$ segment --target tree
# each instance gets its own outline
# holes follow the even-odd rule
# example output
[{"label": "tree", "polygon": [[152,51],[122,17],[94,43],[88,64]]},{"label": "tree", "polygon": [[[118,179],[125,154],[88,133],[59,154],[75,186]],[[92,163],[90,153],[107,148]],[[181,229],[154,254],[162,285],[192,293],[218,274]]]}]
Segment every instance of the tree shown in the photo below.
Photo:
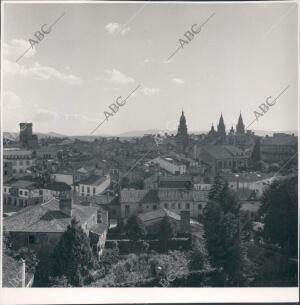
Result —
[{"label": "tree", "polygon": [[289,256],[296,256],[298,248],[298,236],[297,232],[298,222],[298,179],[297,175],[283,180],[279,180],[272,183],[270,187],[264,192],[261,200],[262,204],[260,209],[260,213],[264,218],[264,228],[263,232],[266,241],[277,245],[281,248],[282,252]]},{"label": "tree", "polygon": [[229,188],[226,182],[221,184],[216,178],[215,181],[215,191],[211,193],[212,200],[209,201],[204,211],[204,225],[206,244],[212,266],[219,268],[224,274],[224,285],[231,286],[238,286],[243,285],[245,281],[243,276],[245,267],[245,258],[246,254],[244,242],[242,238],[242,228],[246,229],[247,228],[242,226],[240,215],[240,206],[234,193]]},{"label": "tree", "polygon": [[200,250],[196,250],[191,253],[190,261],[188,266],[190,271],[199,270],[203,269],[204,265],[204,255]]},{"label": "tree", "polygon": [[255,141],[254,147],[251,156],[251,160],[254,166],[254,168],[259,169],[260,169],[260,166],[259,161],[261,160],[260,143],[260,139],[258,136]]},{"label": "tree", "polygon": [[223,180],[219,173],[216,173],[218,174],[214,177],[214,181],[212,186],[209,192],[208,197],[209,200],[214,200],[219,193],[222,188],[223,184]]},{"label": "tree", "polygon": [[88,281],[90,276],[90,272],[96,265],[96,260],[92,251],[88,237],[79,225],[77,220],[72,219],[71,223],[63,234],[59,242],[54,250],[53,257],[53,276],[58,276],[65,275],[71,285],[76,287],[79,286],[83,286],[84,283]]},{"label": "tree", "polygon": [[175,231],[173,226],[168,217],[166,215],[162,220],[160,224],[159,231],[159,239],[161,242],[162,246],[162,250],[165,251],[167,250],[168,240],[175,236]]},{"label": "tree", "polygon": [[137,241],[143,238],[146,234],[146,230],[144,225],[142,221],[136,216],[138,215],[134,215],[129,218],[127,223],[125,227],[126,235],[127,233],[128,237],[134,241]]}]

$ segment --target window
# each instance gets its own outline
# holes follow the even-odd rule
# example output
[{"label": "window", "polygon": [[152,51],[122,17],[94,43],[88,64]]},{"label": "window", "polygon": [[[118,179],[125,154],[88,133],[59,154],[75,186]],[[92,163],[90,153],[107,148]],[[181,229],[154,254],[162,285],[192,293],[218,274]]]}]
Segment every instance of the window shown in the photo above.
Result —
[{"label": "window", "polygon": [[28,201],[26,200],[24,200],[24,207],[27,207],[28,203]]},{"label": "window", "polygon": [[87,187],[87,193],[90,193],[90,187]]},{"label": "window", "polygon": [[14,202],[14,206],[17,206],[17,199],[15,197]]},{"label": "window", "polygon": [[28,194],[28,192],[26,191],[24,191],[24,195],[27,196]]},{"label": "window", "polygon": [[16,169],[13,169],[13,174],[16,174]]},{"label": "window", "polygon": [[21,189],[19,192],[20,195],[23,195],[23,191]]},{"label": "window", "polygon": [[164,206],[167,210],[168,208],[168,203],[165,203]]},{"label": "window", "polygon": [[200,204],[198,204],[198,209],[201,210],[202,209],[202,205]]},{"label": "window", "polygon": [[157,209],[157,205],[153,205],[152,208],[153,210]]},{"label": "window", "polygon": [[39,195],[42,196],[43,194],[43,190],[39,190]]},{"label": "window", "polygon": [[28,239],[29,244],[35,244],[36,242],[36,237],[34,235],[30,235],[29,234]]},{"label": "window", "polygon": [[19,199],[19,207],[23,207],[23,199]]},{"label": "window", "polygon": [[4,187],[4,192],[6,192],[6,187]]},{"label": "window", "polygon": [[23,166],[23,160],[20,160],[19,163],[20,166]]},{"label": "window", "polygon": [[188,203],[186,203],[185,207],[186,209],[190,209],[190,204]]},{"label": "window", "polygon": [[96,194],[96,189],[97,188],[93,187],[93,194]]},{"label": "window", "polygon": [[30,165],[30,161],[28,160],[26,160],[26,165],[30,166],[28,165]]},{"label": "window", "polygon": [[4,167],[8,167],[8,163],[6,163],[5,162]]},{"label": "window", "polygon": [[6,169],[4,172],[5,177],[6,176],[8,175],[8,171]]},{"label": "window", "polygon": [[84,186],[81,187],[81,192],[84,193]]},{"label": "window", "polygon": [[181,209],[181,203],[178,203],[178,209]]},{"label": "window", "polygon": [[172,208],[175,209],[175,203],[172,203]]},{"label": "window", "polygon": [[13,160],[12,163],[14,165],[16,165],[16,160]]},{"label": "window", "polygon": [[125,217],[128,217],[130,212],[130,207],[131,206],[127,205],[125,207]]}]

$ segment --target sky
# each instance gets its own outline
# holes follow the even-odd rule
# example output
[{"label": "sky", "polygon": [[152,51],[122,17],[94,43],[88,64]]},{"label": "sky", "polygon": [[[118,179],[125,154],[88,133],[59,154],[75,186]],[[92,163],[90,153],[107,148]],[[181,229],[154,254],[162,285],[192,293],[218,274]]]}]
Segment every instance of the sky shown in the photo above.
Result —
[{"label": "sky", "polygon": [[[297,3],[168,3],[89,3],[4,3],[3,8],[2,64],[3,82],[3,131],[17,131],[19,122],[32,122],[34,132],[55,132],[67,135],[115,135],[130,131],[156,129],[167,131],[176,129],[182,109],[185,113],[189,132],[209,130],[213,122],[216,127],[221,112],[227,129],[236,124],[241,111],[246,127],[255,119],[255,111],[263,112],[258,107],[270,97],[275,99],[284,89],[289,87],[264,114],[251,125],[251,129],[264,130],[296,130],[298,125],[297,118],[297,55]],[[47,31],[50,24],[59,19],[40,41],[33,35],[42,28]],[[188,40],[183,34],[192,29],[200,31]],[[117,101],[122,104],[114,114],[109,106]],[[29,38],[37,42],[22,58],[18,59],[30,46]],[[101,126],[95,131],[96,126],[102,122]],[[175,56],[167,60],[176,51]]]}]

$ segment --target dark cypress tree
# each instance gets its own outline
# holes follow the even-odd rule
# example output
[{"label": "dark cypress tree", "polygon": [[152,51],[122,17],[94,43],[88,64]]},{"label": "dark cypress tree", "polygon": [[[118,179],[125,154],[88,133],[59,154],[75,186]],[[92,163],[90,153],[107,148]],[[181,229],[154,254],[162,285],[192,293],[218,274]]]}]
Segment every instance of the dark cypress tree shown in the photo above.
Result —
[{"label": "dark cypress tree", "polygon": [[261,160],[260,143],[260,139],[261,138],[257,137],[255,143],[251,156],[251,160],[255,169],[259,169],[259,161]]},{"label": "dark cypress tree", "polygon": [[72,219],[71,224],[63,234],[59,242],[54,250],[53,257],[53,276],[58,276],[65,275],[72,286],[81,286],[88,281],[89,277],[89,271],[96,267],[97,262],[93,254],[90,244],[88,236],[86,234],[78,224],[78,222],[74,219]]},{"label": "dark cypress tree", "polygon": [[212,186],[209,192],[208,197],[209,200],[214,200],[218,196],[220,191],[221,191],[223,184],[224,183],[222,178],[218,172],[217,174],[214,178],[214,181]]},{"label": "dark cypress tree", "polygon": [[167,216],[165,216],[162,220],[160,224],[159,231],[159,238],[161,242],[163,251],[167,251],[168,242],[175,234],[174,228],[172,224]]},{"label": "dark cypress tree", "polygon": [[146,230],[144,225],[140,219],[135,215],[134,215],[129,218],[127,223],[125,227],[125,231],[129,238],[135,241],[136,241],[143,238],[146,234]]}]

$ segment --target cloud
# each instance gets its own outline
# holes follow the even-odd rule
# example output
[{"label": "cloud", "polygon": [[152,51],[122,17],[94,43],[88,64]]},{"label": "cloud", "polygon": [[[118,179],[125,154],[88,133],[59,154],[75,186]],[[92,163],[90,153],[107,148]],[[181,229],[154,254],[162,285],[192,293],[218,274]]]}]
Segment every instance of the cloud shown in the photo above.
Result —
[{"label": "cloud", "polygon": [[129,27],[123,28],[122,27],[119,23],[108,23],[105,27],[106,31],[110,34],[115,34],[119,33],[123,36],[127,34],[130,30],[130,28]]},{"label": "cloud", "polygon": [[42,122],[51,121],[59,119],[59,114],[57,112],[46,109],[37,109],[35,113],[34,112],[33,121],[36,122]]},{"label": "cloud", "polygon": [[3,53],[4,57],[11,57],[15,59],[15,60],[23,54],[24,54],[25,51],[29,49],[29,51],[23,56],[26,58],[32,57],[36,53],[36,49],[32,48],[31,47],[30,42],[22,39],[13,39],[8,43],[3,42]]},{"label": "cloud", "polygon": [[172,81],[173,82],[180,85],[184,83],[184,80],[177,78],[173,78]]},{"label": "cloud", "polygon": [[141,65],[145,65],[150,63],[151,62],[153,61],[149,59],[145,59],[142,61],[138,63]]},{"label": "cloud", "polygon": [[156,88],[145,88],[147,87],[143,88],[139,91],[144,95],[147,96],[151,96],[156,94],[160,92],[160,89]]},{"label": "cloud", "polygon": [[22,104],[21,98],[13,92],[11,91],[6,91],[8,92],[4,92],[3,97],[3,107],[5,110],[6,111],[13,111],[18,109]]},{"label": "cloud", "polygon": [[55,79],[70,85],[78,85],[82,83],[81,78],[72,74],[66,74],[55,69],[55,68],[48,66],[42,66],[37,62],[31,67],[27,67],[18,63],[7,60],[4,60],[4,73],[15,75],[19,75],[25,77],[31,77],[36,79],[43,80]]},{"label": "cloud", "polygon": [[124,84],[133,83],[135,80],[131,77],[127,76],[118,70],[114,69],[112,70],[105,70],[105,71],[108,75],[108,81],[112,82],[110,83]]}]

